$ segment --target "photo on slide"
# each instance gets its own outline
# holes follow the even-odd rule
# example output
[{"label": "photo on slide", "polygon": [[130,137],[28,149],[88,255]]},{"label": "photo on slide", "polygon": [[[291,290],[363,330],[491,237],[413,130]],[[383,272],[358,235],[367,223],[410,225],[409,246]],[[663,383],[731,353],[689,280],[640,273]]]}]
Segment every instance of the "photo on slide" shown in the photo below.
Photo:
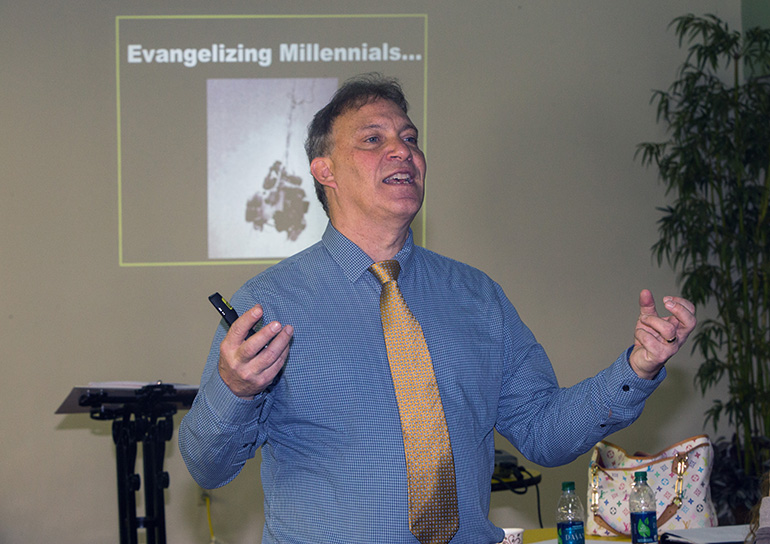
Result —
[{"label": "photo on slide", "polygon": [[327,221],[322,209],[309,204],[316,199],[314,185],[304,147],[306,129],[314,114],[326,104],[338,86],[337,78],[266,78],[262,79],[209,79],[207,86],[208,147],[208,257],[212,259],[240,259],[281,257],[299,251],[319,240]]}]

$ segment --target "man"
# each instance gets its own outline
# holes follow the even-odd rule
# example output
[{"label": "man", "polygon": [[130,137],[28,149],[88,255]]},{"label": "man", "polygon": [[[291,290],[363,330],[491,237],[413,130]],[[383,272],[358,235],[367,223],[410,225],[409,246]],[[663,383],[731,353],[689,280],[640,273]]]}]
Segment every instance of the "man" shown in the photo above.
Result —
[{"label": "man", "polygon": [[[371,75],[348,81],[312,121],[306,146],[318,194],[331,221],[321,242],[250,279],[233,297],[233,305],[243,314],[228,331],[221,325],[216,334],[195,403],[180,425],[180,448],[192,475],[205,488],[223,485],[236,476],[245,462],[262,447],[261,476],[265,494],[265,542],[298,542],[347,543],[359,542],[416,543],[410,523],[405,445],[380,311],[380,295],[384,288],[369,269],[371,264],[394,259],[401,266],[397,282],[409,308],[424,332],[451,445],[455,481],[452,491],[459,518],[450,542],[479,544],[501,542],[504,533],[488,521],[495,428],[530,460],[546,467],[567,463],[613,432],[636,420],[646,399],[665,377],[664,363],[676,353],[695,326],[693,305],[678,297],[663,299],[670,316],[659,317],[651,293],[642,291],[634,344],[603,372],[570,388],[560,389],[548,359],[499,286],[480,271],[414,245],[410,225],[423,201],[426,163],[401,90],[396,82]],[[262,318],[267,324],[246,341],[247,332]]]}]

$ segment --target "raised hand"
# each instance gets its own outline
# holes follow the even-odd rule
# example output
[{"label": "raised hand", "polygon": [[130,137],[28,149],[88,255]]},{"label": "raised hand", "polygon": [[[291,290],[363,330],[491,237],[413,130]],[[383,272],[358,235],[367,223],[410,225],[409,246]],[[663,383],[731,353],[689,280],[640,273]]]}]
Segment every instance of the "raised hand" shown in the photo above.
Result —
[{"label": "raised hand", "polygon": [[645,289],[639,295],[640,314],[636,324],[634,346],[629,359],[631,366],[640,377],[647,379],[654,378],[667,361],[679,350],[695,327],[696,322],[694,305],[686,299],[670,296],[664,297],[663,302],[665,307],[671,315],[663,317],[658,314],[652,293]]}]

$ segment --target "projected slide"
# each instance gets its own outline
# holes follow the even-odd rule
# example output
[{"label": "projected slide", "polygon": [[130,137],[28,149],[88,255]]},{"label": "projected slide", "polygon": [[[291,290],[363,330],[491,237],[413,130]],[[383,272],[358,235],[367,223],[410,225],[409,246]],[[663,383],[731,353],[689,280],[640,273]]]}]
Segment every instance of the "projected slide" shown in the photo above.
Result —
[{"label": "projected slide", "polygon": [[[276,262],[318,241],[328,221],[316,196],[303,145],[308,123],[344,80],[359,73],[374,71],[400,78],[409,96],[411,117],[424,137],[425,54],[425,15],[359,16],[238,16],[120,17],[116,19],[119,209],[119,250],[121,266],[163,266]],[[420,220],[414,224],[416,240],[422,240]]]}]

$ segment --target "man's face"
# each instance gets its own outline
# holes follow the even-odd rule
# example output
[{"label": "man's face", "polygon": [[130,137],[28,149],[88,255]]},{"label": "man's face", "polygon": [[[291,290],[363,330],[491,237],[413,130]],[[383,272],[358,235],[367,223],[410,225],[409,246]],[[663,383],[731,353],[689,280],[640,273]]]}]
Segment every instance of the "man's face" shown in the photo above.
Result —
[{"label": "man's face", "polygon": [[311,166],[316,179],[326,187],[332,221],[337,227],[362,228],[384,221],[395,226],[408,225],[420,209],[423,200],[426,165],[424,156],[418,145],[418,132],[408,117],[394,102],[380,99],[366,104],[358,109],[350,109],[336,119],[332,128],[332,149],[327,157],[314,160]]}]

